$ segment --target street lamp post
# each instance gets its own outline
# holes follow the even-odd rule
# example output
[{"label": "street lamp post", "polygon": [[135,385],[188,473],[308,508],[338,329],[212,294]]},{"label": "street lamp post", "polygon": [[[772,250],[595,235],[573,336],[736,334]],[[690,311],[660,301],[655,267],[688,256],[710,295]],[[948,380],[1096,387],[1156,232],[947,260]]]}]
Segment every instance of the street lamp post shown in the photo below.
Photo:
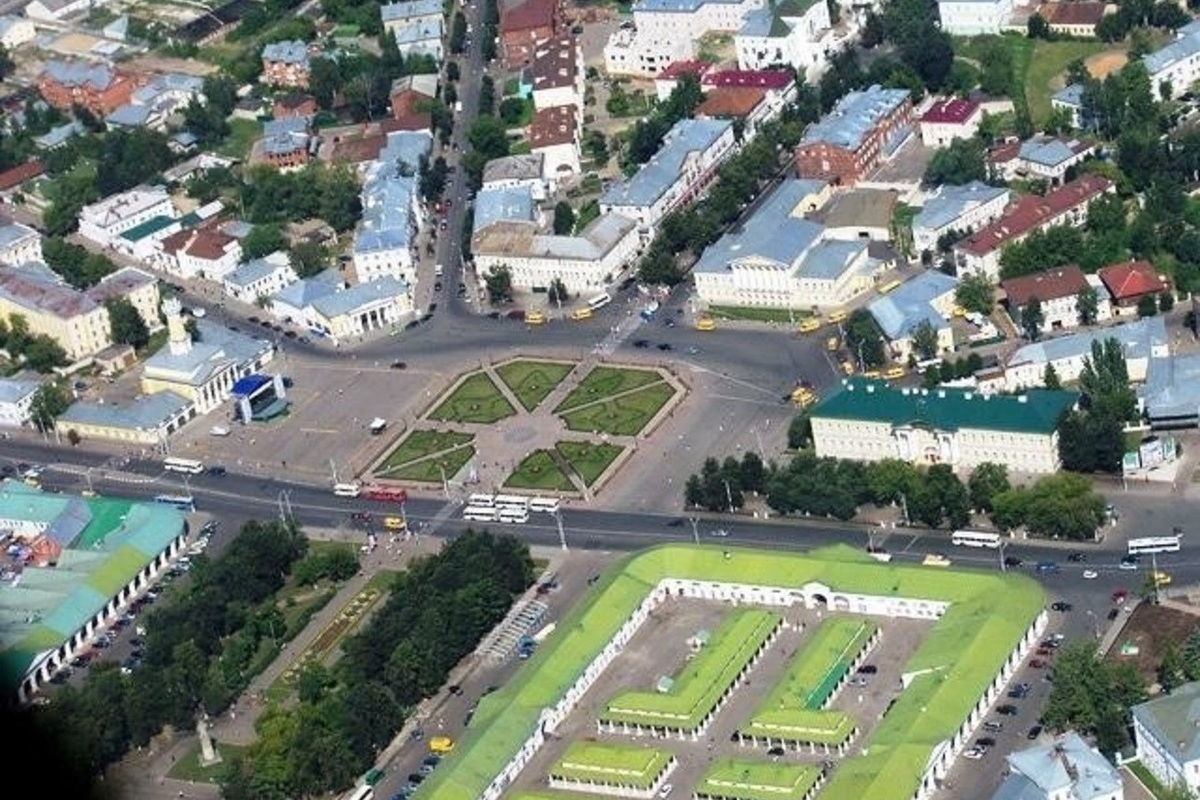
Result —
[{"label": "street lamp post", "polygon": [[731,488],[728,480],[723,480],[725,491],[726,491],[728,512],[732,514],[734,510],[732,501],[732,497]]},{"label": "street lamp post", "polygon": [[1001,538],[998,548],[999,565],[1002,572],[1007,572],[1007,565],[1004,554],[1007,546],[1007,543]]},{"label": "street lamp post", "polygon": [[689,520],[692,529],[694,542],[695,544],[699,544],[700,540],[698,532],[698,519],[692,516]]},{"label": "street lamp post", "polygon": [[555,520],[559,536],[560,546],[563,551],[567,551],[569,549],[566,541],[564,528],[562,522],[561,510],[555,510],[553,515]]}]

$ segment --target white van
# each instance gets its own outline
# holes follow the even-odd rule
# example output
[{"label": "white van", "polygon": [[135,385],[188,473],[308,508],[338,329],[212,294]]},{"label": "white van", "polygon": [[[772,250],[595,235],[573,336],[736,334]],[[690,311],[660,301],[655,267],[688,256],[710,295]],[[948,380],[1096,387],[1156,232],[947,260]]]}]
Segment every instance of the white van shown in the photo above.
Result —
[{"label": "white van", "polygon": [[219,426],[213,426],[210,430],[210,435],[220,437],[230,436],[230,431],[228,427],[217,425]]},{"label": "white van", "polygon": [[444,268],[442,264],[436,264],[435,267],[435,277],[443,277],[444,272]]},{"label": "white van", "polygon": [[339,483],[334,485],[333,492],[335,496],[356,498],[360,496],[361,492],[361,486],[357,483]]}]

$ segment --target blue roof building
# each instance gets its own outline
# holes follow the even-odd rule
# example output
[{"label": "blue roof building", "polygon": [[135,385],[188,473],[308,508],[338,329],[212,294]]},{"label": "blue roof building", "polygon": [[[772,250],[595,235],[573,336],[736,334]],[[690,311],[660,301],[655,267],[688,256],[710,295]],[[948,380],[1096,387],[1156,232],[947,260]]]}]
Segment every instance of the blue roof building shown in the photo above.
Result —
[{"label": "blue roof building", "polygon": [[802,139],[802,143],[824,142],[849,150],[858,150],[873,129],[910,99],[910,92],[902,89],[886,89],[875,85],[866,89],[847,93],[829,113],[818,122],[808,127]]},{"label": "blue roof building", "polygon": [[1051,95],[1051,104],[1053,108],[1067,111],[1071,115],[1070,120],[1071,128],[1083,128],[1083,96],[1084,88],[1082,84],[1071,84]]},{"label": "blue roof building", "polygon": [[1150,360],[1145,384],[1138,391],[1147,417],[1154,428],[1179,428],[1200,426],[1200,355],[1192,354],[1155,357]]},{"label": "blue roof building", "polygon": [[35,145],[41,149],[52,150],[64,145],[72,138],[82,133],[84,129],[81,123],[73,121],[54,128],[45,134],[34,139]]},{"label": "blue roof building", "polygon": [[481,232],[490,225],[501,222],[536,222],[538,218],[538,211],[531,187],[524,185],[513,187],[485,187],[478,192],[475,200],[473,233]]},{"label": "blue roof building", "polygon": [[916,251],[933,250],[939,238],[950,231],[968,232],[979,228],[1000,216],[1010,199],[1010,191],[1005,187],[994,187],[975,181],[962,186],[945,185],[939,188],[936,193],[928,198],[911,223]]},{"label": "blue roof building", "polygon": [[919,327],[926,322],[937,334],[940,351],[952,350],[954,345],[952,331],[948,319],[952,315],[957,279],[933,270],[922,273],[891,292],[872,301],[867,307],[883,333],[890,341],[900,360],[906,360],[911,351],[911,339]]},{"label": "blue roof building", "polygon": [[309,61],[308,47],[304,42],[297,40],[270,43],[263,47],[262,56],[263,61],[280,63],[303,67],[307,69]]},{"label": "blue roof building", "polygon": [[1052,742],[1031,747],[1008,755],[1009,774],[990,800],[1106,800],[1123,795],[1123,783],[1120,775],[1107,759],[1081,739],[1077,733],[1069,731]]}]

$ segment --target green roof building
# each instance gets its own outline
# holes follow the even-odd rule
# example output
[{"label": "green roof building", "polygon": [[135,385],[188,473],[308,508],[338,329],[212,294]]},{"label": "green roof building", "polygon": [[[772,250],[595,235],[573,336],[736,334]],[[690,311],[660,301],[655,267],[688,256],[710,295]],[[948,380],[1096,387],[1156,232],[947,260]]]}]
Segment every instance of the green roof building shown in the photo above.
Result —
[{"label": "green roof building", "polygon": [[885,382],[861,379],[845,379],[840,388],[817,404],[811,411],[813,437],[817,455],[869,461],[891,458],[927,465],[945,463],[966,471],[983,462],[1002,464],[1017,472],[1048,473],[1059,469],[1057,424],[1064,413],[1075,406],[1079,396],[1074,392],[1038,389],[1014,397],[988,394],[969,389],[943,388],[926,389],[894,387]]},{"label": "green roof building", "polygon": [[168,560],[180,550],[187,530],[182,515],[171,506],[109,498],[88,499],[68,494],[47,494],[17,481],[0,481],[0,533],[5,551],[0,570],[0,680],[6,690],[27,701],[121,612],[127,603],[167,566]]}]

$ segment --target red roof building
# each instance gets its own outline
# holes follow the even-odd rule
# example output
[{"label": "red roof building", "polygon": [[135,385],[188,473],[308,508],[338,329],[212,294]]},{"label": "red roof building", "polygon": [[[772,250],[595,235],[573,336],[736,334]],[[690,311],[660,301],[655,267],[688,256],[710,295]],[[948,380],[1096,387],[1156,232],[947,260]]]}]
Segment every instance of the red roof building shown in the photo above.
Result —
[{"label": "red roof building", "polygon": [[723,119],[748,117],[766,97],[766,90],[755,87],[717,87],[706,94],[705,98],[695,110],[695,117],[700,118],[718,118]]},{"label": "red roof building", "polygon": [[977,133],[983,116],[982,106],[977,101],[959,98],[948,98],[934,103],[919,119],[922,142],[929,147],[945,147],[953,140],[971,138]]},{"label": "red roof building", "polygon": [[561,23],[561,7],[558,0],[525,0],[501,8],[499,28],[501,50],[506,66],[510,69],[518,69],[532,62],[537,43],[553,38],[558,33]]},{"label": "red roof building", "polygon": [[27,181],[44,174],[45,170],[44,166],[38,161],[30,161],[0,173],[0,192],[6,192],[18,187]]},{"label": "red roof building", "polygon": [[113,69],[105,65],[94,65],[77,62],[52,61],[48,64],[38,78],[38,90],[46,102],[59,110],[68,111],[75,105],[81,105],[97,116],[106,117],[119,107],[128,104],[134,91],[144,83],[145,77]]},{"label": "red roof building", "polygon": [[274,102],[272,111],[273,119],[282,119],[298,117],[310,118],[315,117],[318,111],[317,103],[312,96],[299,93],[290,93],[277,98]]},{"label": "red roof building", "polygon": [[666,100],[684,75],[694,75],[703,82],[703,77],[713,69],[713,65],[703,61],[677,61],[669,64],[655,76],[655,83],[656,95],[659,101]]},{"label": "red roof building", "polygon": [[1046,20],[1050,29],[1054,32],[1073,36],[1090,37],[1095,35],[1097,26],[1108,10],[1108,5],[1104,2],[1093,2],[1089,0],[1075,0],[1071,2],[1061,2],[1045,3],[1037,11]]},{"label": "red roof building", "polygon": [[1145,261],[1131,261],[1102,267],[1097,273],[1112,297],[1114,306],[1118,309],[1127,309],[1134,308],[1142,297],[1147,295],[1156,296],[1171,289],[1169,280],[1157,272],[1151,264]]},{"label": "red roof building", "polygon": [[701,85],[705,87],[755,87],[765,89],[784,90],[793,82],[792,74],[783,70],[729,70],[720,72],[707,72],[701,76]]}]

